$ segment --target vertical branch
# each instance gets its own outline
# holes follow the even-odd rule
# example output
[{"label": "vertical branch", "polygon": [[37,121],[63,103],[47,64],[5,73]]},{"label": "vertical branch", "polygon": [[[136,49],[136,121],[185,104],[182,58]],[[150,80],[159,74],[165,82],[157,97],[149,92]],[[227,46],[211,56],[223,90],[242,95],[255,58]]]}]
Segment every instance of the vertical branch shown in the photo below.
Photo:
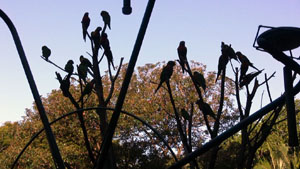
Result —
[{"label": "vertical branch", "polygon": [[125,76],[116,105],[115,109],[112,116],[107,130],[106,131],[105,137],[103,142],[101,146],[101,151],[98,159],[96,168],[103,168],[107,153],[111,144],[112,138],[114,134],[118,121],[120,114],[125,98],[130,81],[133,73],[134,69],[138,56],[146,31],[151,15],[155,2],[155,0],[149,0],[146,9],[144,16],[138,35],[137,39],[135,43]]},{"label": "vertical branch", "polygon": [[294,147],[299,145],[297,134],[297,128],[296,121],[295,108],[294,97],[292,93],[293,82],[292,77],[292,70],[287,66],[285,66],[284,69],[284,74],[285,92],[285,97],[287,113],[288,132],[289,136],[289,142],[288,140],[289,146],[290,146]]},{"label": "vertical branch", "polygon": [[55,166],[61,169],[65,168],[63,160],[60,153],[51,128],[47,117],[38,91],[32,74],[28,63],[26,57],[25,53],[18,35],[17,31],[12,22],[6,14],[0,9],[0,17],[2,18],[9,28],[13,37],[18,53],[28,81],[32,93],[41,118],[43,124],[45,129],[53,160],[54,160]]}]

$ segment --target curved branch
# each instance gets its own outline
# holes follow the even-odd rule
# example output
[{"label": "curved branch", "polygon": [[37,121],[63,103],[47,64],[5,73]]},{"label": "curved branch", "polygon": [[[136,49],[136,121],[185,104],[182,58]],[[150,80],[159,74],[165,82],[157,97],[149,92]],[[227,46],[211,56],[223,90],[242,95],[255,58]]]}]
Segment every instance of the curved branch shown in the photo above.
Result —
[{"label": "curved branch", "polygon": [[[175,154],[171,148],[168,144],[167,141],[166,142],[161,134],[149,124],[147,122],[135,115],[125,111],[121,111],[121,113],[125,114],[139,121],[143,124],[151,129],[156,135],[165,145],[168,148],[175,160],[175,161],[179,161],[178,160]],[[50,123],[50,125],[51,125],[64,118],[73,114],[85,111],[101,109],[109,110],[114,111],[114,109],[113,108],[97,107],[93,107],[91,108],[79,109],[75,111],[67,113],[67,114],[61,116]],[[42,129],[32,136],[32,137],[19,154],[13,164],[11,168],[12,169],[15,167],[19,159],[25,151],[34,140],[36,138],[44,131],[44,128]]]}]

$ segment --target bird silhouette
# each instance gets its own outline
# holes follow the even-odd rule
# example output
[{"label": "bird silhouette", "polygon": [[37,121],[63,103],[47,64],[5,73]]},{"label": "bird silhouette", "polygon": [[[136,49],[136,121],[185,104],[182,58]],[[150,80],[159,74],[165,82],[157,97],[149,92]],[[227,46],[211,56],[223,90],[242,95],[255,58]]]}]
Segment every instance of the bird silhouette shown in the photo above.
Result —
[{"label": "bird silhouette", "polygon": [[219,76],[223,71],[224,73],[224,71],[226,68],[227,62],[228,64],[229,59],[228,55],[224,55],[222,54],[219,58],[218,66],[218,70],[217,75],[215,82],[217,82]]},{"label": "bird silhouette", "polygon": [[216,119],[215,114],[211,108],[209,104],[201,100],[199,100],[195,103],[198,104],[199,108],[203,113],[206,117],[208,115],[210,116],[215,119]]},{"label": "bird silhouette", "polygon": [[90,95],[94,87],[95,83],[94,78],[93,80],[87,83],[84,89],[78,102],[81,102],[83,100],[84,96],[89,95]]},{"label": "bird silhouette", "polygon": [[187,63],[187,49],[185,45],[185,41],[181,41],[179,44],[178,49],[177,47],[177,51],[179,58],[179,62],[181,66],[183,73],[184,73],[186,69],[185,66]]},{"label": "bird silhouette", "polygon": [[97,49],[97,52],[100,47],[100,31],[103,29],[100,27],[98,27],[95,29],[96,30],[91,33],[91,37],[94,43],[95,47],[96,51]]},{"label": "bird silhouette", "polygon": [[113,68],[115,71],[115,69],[113,61],[113,57],[112,52],[110,48],[110,45],[107,34],[105,33],[103,33],[102,38],[101,36],[100,43],[101,47],[103,47],[105,56],[107,57],[108,63],[110,66],[111,64]]},{"label": "bird silhouette", "polygon": [[242,78],[240,82],[240,87],[242,87],[250,84],[251,81],[260,74],[263,70],[258,70],[260,71],[252,72],[250,73],[242,77]]},{"label": "bird silhouette", "polygon": [[100,15],[101,15],[105,25],[107,25],[109,28],[110,29],[112,28],[110,27],[111,19],[109,13],[106,11],[101,11]]},{"label": "bird silhouette", "polygon": [[236,53],[236,54],[238,58],[241,63],[241,68],[240,81],[242,77],[246,74],[249,67],[249,66],[257,70],[258,71],[260,70],[254,66],[253,63],[251,63],[249,59],[239,51],[237,52]]},{"label": "bird silhouette", "polygon": [[48,61],[48,57],[49,58],[51,54],[51,50],[46,46],[42,46],[42,56],[46,59],[44,60]]},{"label": "bird silhouette", "polygon": [[181,109],[181,113],[182,117],[186,120],[189,120],[190,118],[190,116],[188,112],[183,108]]},{"label": "bird silhouette", "polygon": [[80,59],[81,64],[85,65],[90,68],[92,69],[92,63],[86,58],[82,55],[81,54]]},{"label": "bird silhouette", "polygon": [[70,87],[70,78],[71,74],[69,74],[66,76],[65,77],[63,80],[61,76],[58,72],[55,72],[58,80],[60,84],[60,89],[61,89],[63,94],[65,97],[69,97],[70,95],[69,89]]},{"label": "bird silhouette", "polygon": [[83,37],[84,41],[86,41],[86,37],[88,32],[87,33],[88,26],[89,28],[90,22],[89,14],[90,13],[86,12],[83,17],[81,22],[82,24]]},{"label": "bird silhouette", "polygon": [[157,92],[164,82],[169,82],[170,77],[171,78],[173,71],[173,67],[177,64],[173,61],[169,61],[165,67],[164,66],[160,76],[160,82],[156,90],[155,89],[155,93]]},{"label": "bird silhouette", "polygon": [[201,87],[202,87],[203,90],[206,90],[206,82],[204,77],[203,74],[202,74],[199,72],[195,71],[193,74],[193,76],[197,85]]},{"label": "bird silhouette", "polygon": [[221,42],[221,51],[222,55],[224,55],[231,59],[235,59],[237,62],[238,60],[234,50],[231,46],[230,44],[229,46],[223,42]]},{"label": "bird silhouette", "polygon": [[72,74],[74,70],[73,64],[74,64],[73,60],[69,60],[65,66],[64,70],[67,72],[69,73],[67,74]]},{"label": "bird silhouette", "polygon": [[77,68],[79,78],[82,79],[86,84],[86,79],[88,70],[88,66],[85,64],[80,63],[78,67]]}]

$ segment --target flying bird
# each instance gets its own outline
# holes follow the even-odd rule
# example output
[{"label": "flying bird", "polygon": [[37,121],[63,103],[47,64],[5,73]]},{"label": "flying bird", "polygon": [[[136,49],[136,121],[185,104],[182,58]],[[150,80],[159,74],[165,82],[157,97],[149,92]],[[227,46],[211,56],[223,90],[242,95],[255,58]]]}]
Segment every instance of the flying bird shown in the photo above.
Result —
[{"label": "flying bird", "polygon": [[111,19],[109,13],[106,11],[101,11],[100,15],[101,15],[105,25],[103,26],[107,26],[106,25],[110,28],[108,29],[111,29],[110,25]]},{"label": "flying bird", "polygon": [[263,70],[260,70],[256,72],[252,72],[246,75],[241,79],[240,83],[240,87],[242,87],[246,85],[250,84],[251,81],[260,74]]},{"label": "flying bird", "polygon": [[230,44],[229,46],[223,42],[221,42],[221,49],[222,55],[224,55],[231,59],[234,59],[238,61],[237,57],[234,50],[231,46]]},{"label": "flying bird", "polygon": [[74,70],[73,64],[74,64],[73,60],[69,60],[65,66],[64,70],[67,72],[69,73],[67,74],[72,74]]},{"label": "flying bird", "polygon": [[93,79],[92,81],[88,82],[85,87],[78,102],[82,101],[84,97],[84,96],[89,95],[90,95],[94,87],[95,83],[95,82]]},{"label": "flying bird", "polygon": [[226,66],[229,60],[229,57],[227,55],[223,55],[223,53],[219,58],[218,66],[218,70],[217,75],[215,82],[217,82],[219,76],[223,71],[224,73],[224,71],[226,68]]},{"label": "flying bird", "polygon": [[48,61],[48,57],[49,58],[51,54],[51,50],[46,46],[42,46],[42,56],[46,59],[44,60]]},{"label": "flying bird", "polygon": [[63,80],[61,76],[58,72],[55,72],[58,80],[60,84],[60,89],[61,89],[63,94],[65,97],[69,97],[70,95],[69,89],[70,87],[70,78],[71,74],[69,74],[66,76],[65,77]]},{"label": "flying bird", "polygon": [[241,68],[240,81],[242,77],[246,75],[244,74],[246,74],[249,67],[249,66],[257,70],[258,71],[260,70],[254,66],[253,63],[251,63],[249,59],[239,51],[237,52],[236,53],[236,54],[238,58],[241,63]]},{"label": "flying bird", "polygon": [[90,13],[86,12],[83,17],[81,22],[82,24],[83,38],[85,42],[86,40],[86,36],[88,32],[87,33],[88,26],[89,28],[90,22],[89,14]]},{"label": "flying bird", "polygon": [[155,93],[157,92],[164,82],[168,83],[170,78],[171,78],[173,71],[173,67],[177,64],[173,61],[169,61],[165,67],[163,69],[160,76],[160,82],[156,90],[155,89]]},{"label": "flying bird", "polygon": [[203,74],[202,74],[199,72],[195,71],[193,74],[193,76],[197,85],[203,88],[203,90],[206,90],[206,82],[204,77]]},{"label": "flying bird", "polygon": [[185,41],[181,41],[179,44],[179,45],[177,49],[178,54],[179,58],[179,62],[181,66],[183,72],[184,74],[185,68],[186,70],[185,66],[187,63],[187,49],[185,45]]}]

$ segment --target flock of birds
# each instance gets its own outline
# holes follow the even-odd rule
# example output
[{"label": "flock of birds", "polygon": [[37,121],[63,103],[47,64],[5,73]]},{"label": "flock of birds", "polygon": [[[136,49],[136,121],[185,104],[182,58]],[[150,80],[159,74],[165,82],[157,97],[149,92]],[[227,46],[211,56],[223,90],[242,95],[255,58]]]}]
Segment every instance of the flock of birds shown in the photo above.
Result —
[{"label": "flock of birds", "polygon": [[[300,29],[291,27],[281,27],[268,30],[263,33],[257,38],[257,42],[263,49],[272,54],[273,57],[292,69],[300,74],[300,67],[294,60],[283,54],[283,50],[290,50],[300,46]],[[228,63],[233,59],[240,63],[240,69],[239,86],[241,87],[249,85],[251,81],[259,75],[264,69],[260,70],[254,66],[252,62],[240,51],[235,52],[231,46],[221,42],[221,55],[218,62],[218,69],[215,82],[217,82],[219,77],[225,70]],[[115,69],[113,62],[113,58],[107,34],[105,32],[107,27],[111,30],[110,21],[110,14],[106,11],[102,11],[100,14],[102,17],[104,24],[104,28],[98,27],[89,35],[88,30],[90,23],[89,13],[87,11],[84,15],[81,22],[82,26],[83,40],[86,41],[86,37],[88,36],[92,42],[94,56],[98,56],[98,50],[103,48],[104,52],[103,54],[107,58],[109,69],[111,65]],[[187,48],[185,45],[185,41],[181,41],[177,49],[178,56],[179,60],[178,61],[181,67],[183,73],[188,72],[192,77],[194,83],[205,91],[206,89],[206,81],[202,73],[195,71],[192,73],[187,60]],[[88,59],[81,55],[80,58],[80,63],[77,67],[77,70],[80,81],[83,80],[86,85],[78,102],[82,102],[85,95],[90,95],[95,85],[95,80],[87,81],[87,74],[93,70],[93,64]],[[70,96],[69,87],[70,89],[70,78],[74,71],[73,60],[69,60],[63,69],[68,73],[63,79],[60,74],[56,72],[57,79],[60,83],[60,88],[66,98]],[[168,83],[173,73],[173,69],[176,64],[175,61],[168,61],[168,63],[164,66],[160,75],[160,81],[155,91],[155,93],[159,90],[164,83]],[[205,114],[215,118],[214,114],[209,105],[201,99],[197,101],[198,106]],[[42,46],[42,56],[47,62],[52,51],[46,46]],[[248,73],[249,66],[250,67],[256,70],[254,72]],[[188,115],[186,114],[182,109],[183,114]],[[276,55],[274,57],[274,50]]]}]

